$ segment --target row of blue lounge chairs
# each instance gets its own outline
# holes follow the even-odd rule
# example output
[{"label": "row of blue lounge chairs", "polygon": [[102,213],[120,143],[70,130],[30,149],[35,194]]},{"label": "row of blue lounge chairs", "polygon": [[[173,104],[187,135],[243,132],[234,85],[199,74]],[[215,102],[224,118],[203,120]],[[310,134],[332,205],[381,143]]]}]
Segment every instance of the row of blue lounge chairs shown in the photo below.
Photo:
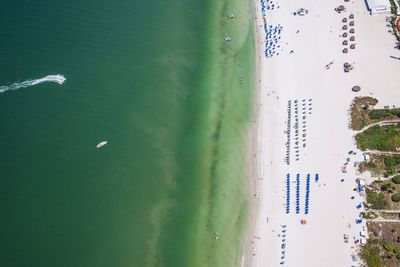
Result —
[{"label": "row of blue lounge chairs", "polygon": [[[309,211],[310,190],[311,180],[311,176],[312,175],[308,174],[306,176],[305,195],[304,214],[308,215]],[[291,207],[290,209],[291,200],[290,198],[291,194],[290,189],[291,191],[291,185],[290,174],[286,174],[286,198],[285,213],[289,215]],[[301,184],[300,174],[296,174],[296,198],[295,202],[296,206],[295,208],[296,214],[300,214],[301,210],[300,205],[300,182]],[[319,179],[319,174],[315,174],[315,177],[316,183]]]},{"label": "row of blue lounge chairs", "polygon": [[306,183],[306,187],[305,204],[305,214],[308,214],[309,212],[309,203],[310,187],[310,174],[307,174]]},{"label": "row of blue lounge chairs", "polygon": [[286,144],[286,152],[285,161],[287,165],[290,165],[290,157],[291,139],[291,113],[292,101],[290,100],[288,100],[287,115],[287,121],[286,134],[286,138],[287,140],[285,146]]},{"label": "row of blue lounge chairs", "polygon": [[290,174],[287,174],[286,185],[286,214],[289,214],[290,212]]},{"label": "row of blue lounge chairs", "polygon": [[296,214],[299,214],[300,212],[300,174],[297,174],[296,177]]},{"label": "row of blue lounge chairs", "polygon": [[286,252],[286,239],[287,225],[281,225],[281,238],[282,236],[281,245],[281,250],[280,265],[284,265],[285,264]]}]

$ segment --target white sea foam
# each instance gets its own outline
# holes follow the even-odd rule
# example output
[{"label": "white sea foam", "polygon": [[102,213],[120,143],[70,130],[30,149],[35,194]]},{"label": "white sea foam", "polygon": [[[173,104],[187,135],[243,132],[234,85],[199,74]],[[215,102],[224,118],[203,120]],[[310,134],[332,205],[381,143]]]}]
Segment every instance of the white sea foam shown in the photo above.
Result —
[{"label": "white sea foam", "polygon": [[45,77],[37,79],[24,81],[19,83],[14,83],[8,86],[0,86],[0,93],[10,90],[15,90],[32,86],[42,83],[47,82],[54,82],[59,84],[63,84],[66,79],[63,75],[58,74],[56,75],[49,75]]}]

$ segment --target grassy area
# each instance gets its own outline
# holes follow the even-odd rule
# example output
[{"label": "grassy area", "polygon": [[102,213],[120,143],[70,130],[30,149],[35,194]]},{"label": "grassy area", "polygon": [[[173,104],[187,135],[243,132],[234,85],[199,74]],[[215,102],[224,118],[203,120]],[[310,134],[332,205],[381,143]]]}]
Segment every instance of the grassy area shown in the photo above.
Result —
[{"label": "grassy area", "polygon": [[374,109],[373,107],[378,103],[377,99],[370,97],[356,97],[352,102],[350,111],[351,115],[350,128],[354,130],[360,130],[364,127],[370,124],[381,121],[385,120],[398,119],[400,118],[400,108],[390,109]]},{"label": "grassy area", "polygon": [[377,210],[386,208],[387,202],[385,199],[385,195],[384,193],[373,190],[369,189],[371,188],[366,188],[367,202],[368,207],[372,209],[377,209]]},{"label": "grassy area", "polygon": [[351,120],[350,125],[351,129],[356,130],[360,130],[364,127],[371,123],[371,121],[368,116],[368,114],[371,110],[371,108],[377,104],[378,100],[374,98],[370,97],[356,97],[353,101],[351,105],[351,111],[350,109],[351,116]]},{"label": "grassy area", "polygon": [[379,240],[377,239],[369,239],[363,249],[362,253],[362,257],[366,263],[368,267],[381,267],[382,265],[382,260],[380,255]]},{"label": "grassy area", "polygon": [[376,177],[379,176],[388,176],[400,173],[400,156],[396,155],[391,156],[385,155],[371,155],[370,160],[368,161],[361,162],[359,165],[359,172],[361,172],[370,171],[372,176]]},{"label": "grassy area", "polygon": [[[377,180],[370,184],[366,189],[366,202],[367,200],[366,206],[371,209],[375,209],[378,210],[382,209],[389,210],[400,210],[400,185],[395,183],[393,179],[383,180],[385,181]],[[398,215],[394,214],[390,214],[391,219],[392,217],[398,220]],[[373,214],[366,214],[366,216],[376,216]]]},{"label": "grassy area", "polygon": [[377,267],[386,266],[391,267],[400,266],[400,224],[394,223],[386,223],[368,222],[367,225],[369,233],[370,238],[367,242],[362,249],[361,255],[365,263],[370,267]]},{"label": "grassy area", "polygon": [[386,167],[386,172],[388,175],[392,175],[397,173],[400,172],[400,156],[384,156],[383,159],[384,163]]},{"label": "grassy area", "polygon": [[396,151],[396,149],[400,147],[400,125],[387,125],[383,126],[375,125],[362,132],[357,134],[355,138],[356,139],[358,148],[364,151],[368,149],[370,150],[391,151]]},{"label": "grassy area", "polygon": [[400,108],[396,108],[392,109],[376,109],[372,110],[369,114],[369,118],[372,120],[378,120],[395,119],[400,118]]}]

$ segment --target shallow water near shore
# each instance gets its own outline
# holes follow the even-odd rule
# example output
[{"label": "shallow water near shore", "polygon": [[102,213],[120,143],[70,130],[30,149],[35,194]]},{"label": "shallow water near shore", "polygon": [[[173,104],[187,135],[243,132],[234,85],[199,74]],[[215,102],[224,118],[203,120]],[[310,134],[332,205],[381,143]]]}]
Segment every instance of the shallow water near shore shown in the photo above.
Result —
[{"label": "shallow water near shore", "polygon": [[[251,115],[254,57],[254,43],[251,1],[206,1],[184,0],[141,2],[119,1],[114,3],[83,1],[6,1],[0,11],[0,87],[14,85],[57,74],[66,77],[64,83],[44,82],[0,93],[0,222],[0,265],[5,266],[236,266],[240,260],[240,247],[248,210],[248,193],[245,173],[246,131]],[[95,145],[106,139],[109,143],[98,150]],[[231,36],[232,42],[224,43],[224,34]],[[227,18],[230,11],[236,15],[234,19]]]}]

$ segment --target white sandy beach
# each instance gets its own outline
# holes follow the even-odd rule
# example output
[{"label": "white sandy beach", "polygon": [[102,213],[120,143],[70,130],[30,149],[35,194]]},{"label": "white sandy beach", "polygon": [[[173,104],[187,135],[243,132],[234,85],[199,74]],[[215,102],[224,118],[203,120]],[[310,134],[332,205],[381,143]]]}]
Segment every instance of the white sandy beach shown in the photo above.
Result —
[{"label": "white sandy beach", "polygon": [[[379,99],[378,107],[398,105],[400,98],[399,76],[400,62],[400,50],[395,49],[396,41],[394,36],[388,32],[386,14],[370,16],[363,1],[346,2],[335,0],[320,1],[312,0],[301,0],[294,2],[274,1],[276,9],[266,11],[267,24],[273,26],[282,25],[281,39],[275,44],[275,53],[271,58],[264,55],[266,35],[263,26],[260,1],[255,1],[259,65],[257,109],[253,127],[255,131],[253,139],[254,152],[253,203],[254,210],[250,223],[243,266],[336,266],[359,266],[359,262],[353,261],[351,255],[357,255],[358,245],[353,241],[360,238],[360,232],[364,233],[365,223],[355,224],[361,210],[355,207],[364,200],[353,188],[357,187],[355,180],[358,176],[353,165],[355,161],[362,161],[362,153],[356,149],[352,131],[348,127],[350,103],[355,96],[369,95]],[[288,113],[288,101],[291,101],[289,165],[285,162],[286,152]],[[355,36],[356,47],[344,55],[342,42],[351,36]],[[306,174],[310,174],[308,209],[306,215]],[[296,100],[298,109],[299,139],[295,140]],[[290,174],[290,208],[287,214],[287,178]],[[305,16],[294,16],[293,12],[303,7],[309,11]],[[346,61],[354,67],[348,74],[343,71],[343,65]],[[299,202],[296,201],[296,177],[299,173]],[[333,8],[343,4],[348,10],[339,14]],[[355,33],[346,38],[339,36],[344,32],[349,33],[349,28],[354,28]],[[350,158],[346,174],[340,170],[349,156]],[[358,94],[350,90],[355,84],[362,87]],[[354,14],[354,26],[349,26],[349,14]],[[348,155],[349,150],[357,151],[357,155]],[[344,234],[350,238],[348,243],[344,243]],[[345,23],[350,27],[345,31],[341,29]],[[315,181],[315,174],[319,174],[319,180]],[[299,220],[306,220],[306,224],[301,224]],[[341,23],[346,16],[348,22]],[[325,67],[332,61],[330,68]]]}]

